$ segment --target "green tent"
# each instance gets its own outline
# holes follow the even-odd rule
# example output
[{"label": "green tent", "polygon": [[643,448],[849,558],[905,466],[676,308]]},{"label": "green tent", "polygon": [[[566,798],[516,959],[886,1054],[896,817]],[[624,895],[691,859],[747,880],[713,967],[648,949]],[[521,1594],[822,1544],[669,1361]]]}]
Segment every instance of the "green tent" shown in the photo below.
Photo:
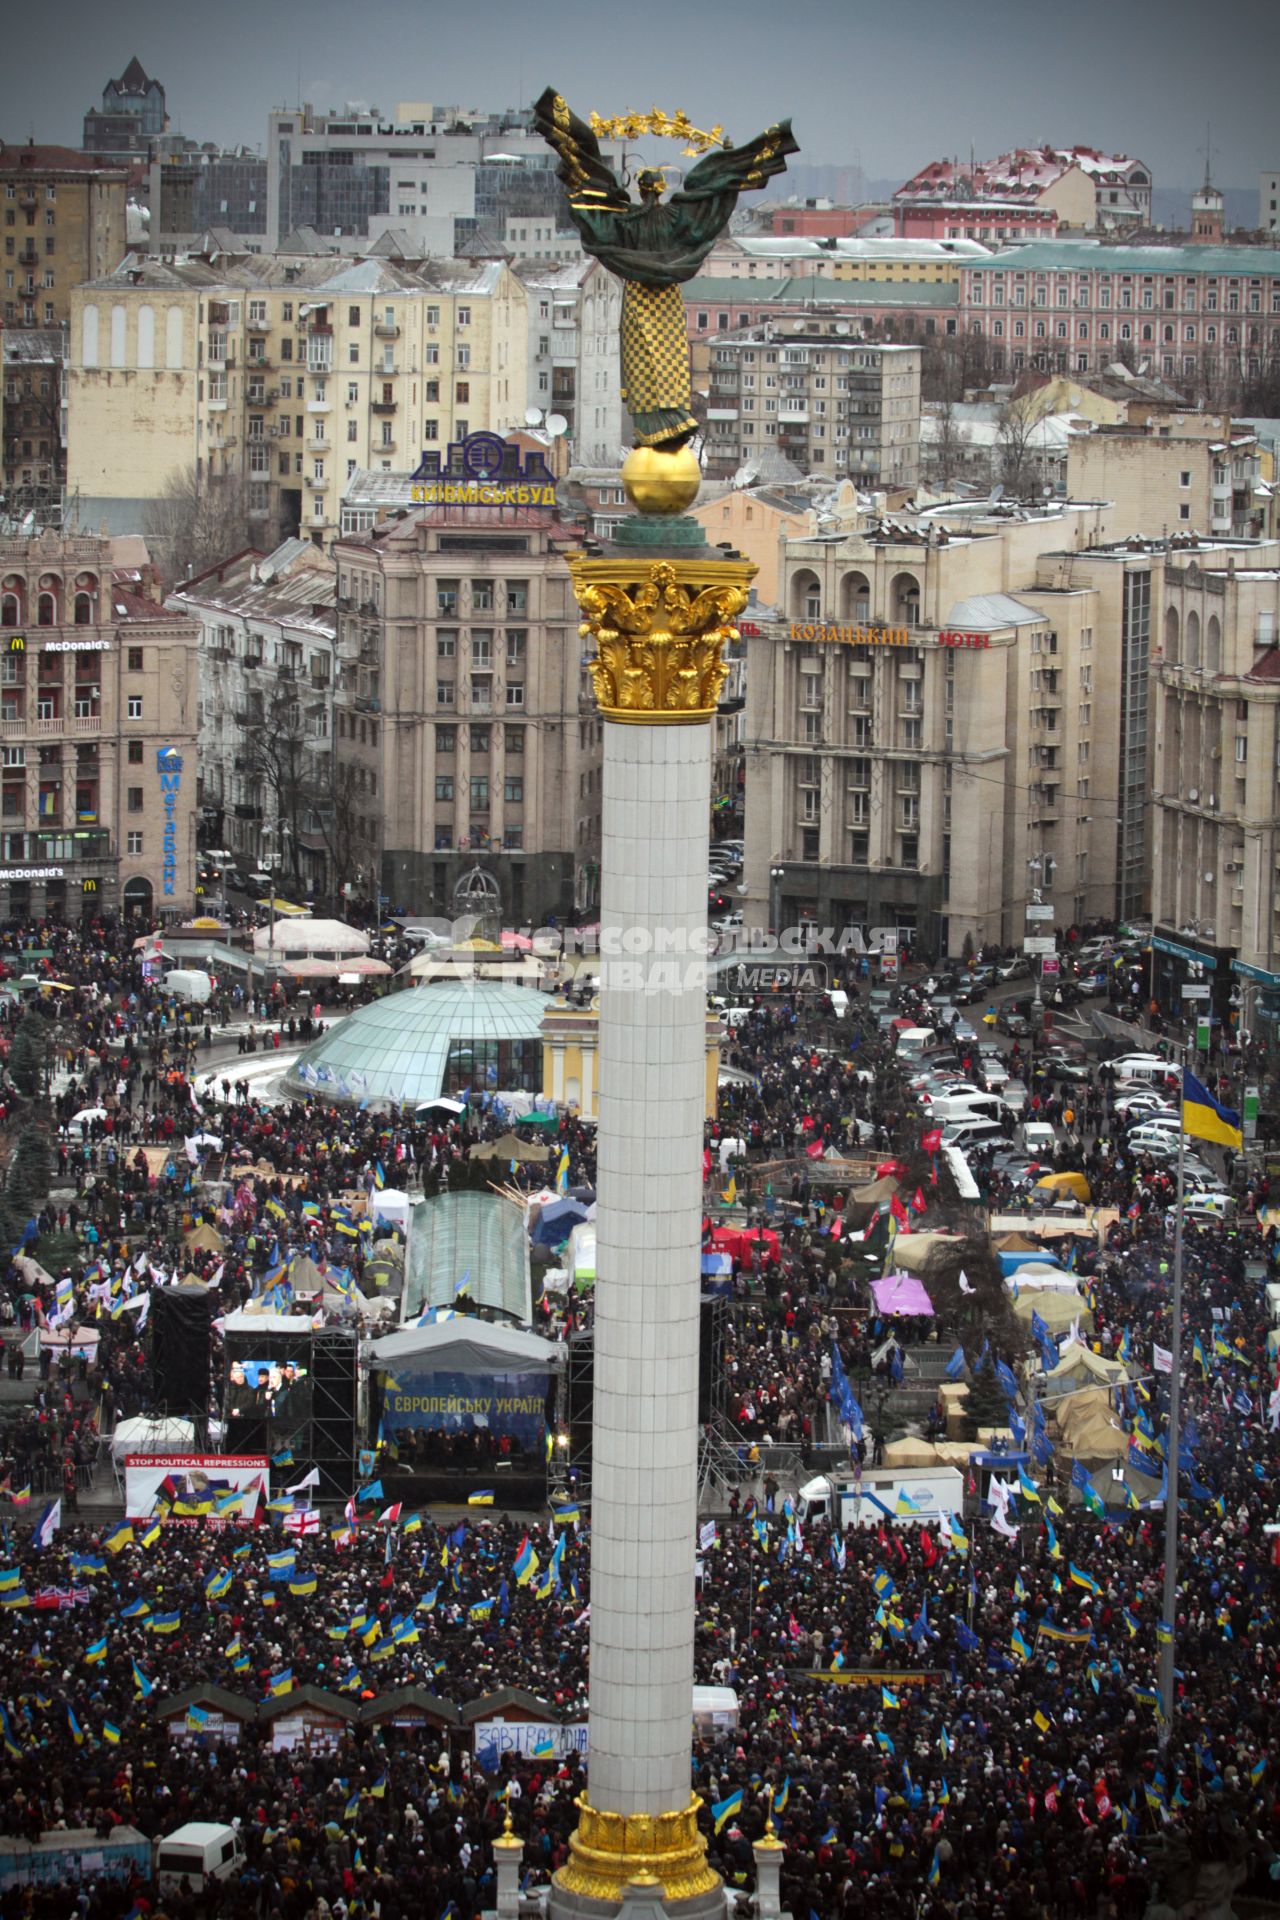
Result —
[{"label": "green tent", "polygon": [[531,1126],[546,1130],[557,1131],[560,1124],[559,1116],[553,1113],[539,1112],[534,1112],[520,1117],[513,1123],[517,1126]]}]

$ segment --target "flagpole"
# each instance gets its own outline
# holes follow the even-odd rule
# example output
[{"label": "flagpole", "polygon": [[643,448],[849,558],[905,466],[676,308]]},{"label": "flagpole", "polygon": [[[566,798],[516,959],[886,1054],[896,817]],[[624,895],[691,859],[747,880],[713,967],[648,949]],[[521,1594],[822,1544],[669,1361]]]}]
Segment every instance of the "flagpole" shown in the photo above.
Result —
[{"label": "flagpole", "polygon": [[1169,1638],[1160,1648],[1159,1672],[1162,1715],[1159,1744],[1166,1747],[1172,1733],[1175,1684],[1178,1565],[1178,1494],[1180,1429],[1184,1177],[1185,1169],[1185,1081],[1187,1048],[1180,1049],[1179,1119],[1170,1341],[1171,1365],[1167,1448],[1167,1473],[1162,1610]]}]

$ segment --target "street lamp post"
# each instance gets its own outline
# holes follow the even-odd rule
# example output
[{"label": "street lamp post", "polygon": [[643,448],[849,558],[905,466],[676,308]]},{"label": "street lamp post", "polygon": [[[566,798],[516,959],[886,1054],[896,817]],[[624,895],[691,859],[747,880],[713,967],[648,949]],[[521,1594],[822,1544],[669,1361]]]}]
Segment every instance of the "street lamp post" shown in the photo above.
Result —
[{"label": "street lamp post", "polygon": [[772,930],[776,936],[781,930],[781,893],[782,883],[785,877],[785,866],[775,865],[770,868],[771,898],[770,905]]},{"label": "street lamp post", "polygon": [[[1037,907],[1042,905],[1042,892],[1051,886],[1057,862],[1043,850],[1027,860],[1029,874],[1034,876],[1030,889],[1032,903]],[[1043,1030],[1044,1008],[1042,989],[1043,958],[1037,953],[1034,980],[1034,991],[1031,1015],[1033,1033],[1038,1034]]]}]

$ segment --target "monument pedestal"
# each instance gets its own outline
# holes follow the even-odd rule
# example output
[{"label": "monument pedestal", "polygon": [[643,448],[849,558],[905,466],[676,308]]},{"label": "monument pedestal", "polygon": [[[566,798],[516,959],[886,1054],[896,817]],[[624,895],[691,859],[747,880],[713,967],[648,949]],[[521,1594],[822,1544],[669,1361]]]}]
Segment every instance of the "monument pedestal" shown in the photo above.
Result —
[{"label": "monument pedestal", "polygon": [[721,657],[755,568],[708,547],[663,551],[662,518],[651,518],[646,546],[622,541],[600,557],[573,556],[568,563],[594,655],[589,664],[603,726],[600,1001],[588,1790],[568,1862],[554,1878],[552,1916],[614,1916],[636,1900],[653,1904],[657,1882],[664,1911],[696,1919],[724,1913],[722,1881],[707,1864],[691,1783],[697,1411],[706,1009],[706,913],[712,720],[728,670]]}]

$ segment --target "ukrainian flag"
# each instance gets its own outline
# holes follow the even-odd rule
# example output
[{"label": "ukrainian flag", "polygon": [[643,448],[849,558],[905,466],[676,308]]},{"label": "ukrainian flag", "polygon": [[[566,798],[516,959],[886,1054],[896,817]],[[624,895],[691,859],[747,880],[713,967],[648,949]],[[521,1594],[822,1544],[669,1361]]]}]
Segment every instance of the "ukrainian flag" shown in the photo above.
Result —
[{"label": "ukrainian flag", "polygon": [[120,1609],[120,1618],[125,1619],[144,1618],[148,1616],[151,1610],[147,1602],[140,1597],[131,1602],[127,1607]]},{"label": "ukrainian flag", "polygon": [[22,1584],[22,1575],[20,1570],[16,1568],[0,1572],[0,1592],[7,1592],[20,1588]]},{"label": "ukrainian flag", "polygon": [[743,1803],[743,1790],[738,1788],[722,1801],[713,1805],[711,1810],[713,1815],[715,1832],[719,1834],[727,1822],[739,1812]]},{"label": "ukrainian flag", "polygon": [[159,1634],[168,1634],[178,1630],[181,1623],[181,1616],[179,1611],[175,1610],[167,1613],[153,1615],[148,1622],[150,1630]]},{"label": "ukrainian flag", "polygon": [[1091,1575],[1069,1562],[1069,1576],[1073,1584],[1077,1585],[1095,1597],[1100,1593],[1099,1585]]},{"label": "ukrainian flag", "polygon": [[494,1492],[490,1490],[480,1490],[469,1495],[467,1503],[470,1507],[481,1506],[492,1506],[494,1502]]},{"label": "ukrainian flag", "polygon": [[1205,1086],[1184,1067],[1182,1085],[1182,1127],[1187,1135],[1212,1143],[1239,1150],[1243,1143],[1240,1113],[1219,1105]]},{"label": "ukrainian flag", "polygon": [[532,1757],[536,1759],[542,1759],[555,1758],[555,1746],[554,1739],[548,1733],[539,1736],[532,1750]]},{"label": "ukrainian flag", "polygon": [[317,1579],[315,1573],[311,1572],[298,1579],[289,1582],[289,1592],[296,1597],[309,1597],[315,1594],[317,1590]]},{"label": "ukrainian flag", "polygon": [[269,1694],[273,1697],[281,1697],[293,1689],[293,1677],[291,1669],[286,1669],[271,1677],[269,1684]]},{"label": "ukrainian flag", "polygon": [[558,1525],[576,1524],[580,1518],[580,1510],[577,1504],[568,1504],[552,1509],[552,1518],[554,1523]]},{"label": "ukrainian flag", "polygon": [[120,1744],[121,1734],[120,1729],[114,1723],[104,1720],[102,1727],[102,1734],[105,1741],[110,1745],[116,1745]]},{"label": "ukrainian flag", "polygon": [[897,1694],[887,1686],[882,1684],[882,1704],[885,1709],[894,1710],[899,1709],[900,1703]]},{"label": "ukrainian flag", "polygon": [[133,1528],[129,1522],[123,1522],[105,1539],[104,1544],[107,1551],[115,1555],[131,1542],[133,1538]]},{"label": "ukrainian flag", "polygon": [[107,1655],[108,1645],[105,1637],[87,1648],[84,1657],[87,1664],[94,1664],[104,1661]]}]

